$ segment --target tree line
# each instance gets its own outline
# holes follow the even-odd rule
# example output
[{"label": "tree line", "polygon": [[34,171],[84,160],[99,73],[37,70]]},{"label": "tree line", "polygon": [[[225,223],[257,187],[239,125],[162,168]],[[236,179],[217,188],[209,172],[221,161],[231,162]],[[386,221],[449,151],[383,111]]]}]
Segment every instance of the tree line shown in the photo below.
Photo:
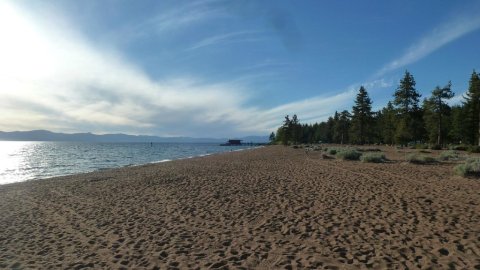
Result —
[{"label": "tree line", "polygon": [[431,145],[442,146],[449,144],[461,144],[480,145],[480,75],[474,71],[471,75],[468,90],[461,104],[450,106],[447,101],[456,95],[451,89],[452,83],[448,82],[443,86],[437,86],[431,91],[430,95],[421,101],[421,94],[417,91],[415,79],[410,72],[406,71],[391,99],[380,111],[372,111],[372,102],[365,87],[361,86],[357,94],[351,111],[344,110],[340,112],[336,111],[334,115],[329,117],[327,121],[311,124],[301,124],[297,116],[286,116],[281,127],[277,129],[276,133],[272,132],[269,139],[275,143],[289,144],[308,143],[367,144],[397,144],[404,145],[408,144],[427,143]]}]

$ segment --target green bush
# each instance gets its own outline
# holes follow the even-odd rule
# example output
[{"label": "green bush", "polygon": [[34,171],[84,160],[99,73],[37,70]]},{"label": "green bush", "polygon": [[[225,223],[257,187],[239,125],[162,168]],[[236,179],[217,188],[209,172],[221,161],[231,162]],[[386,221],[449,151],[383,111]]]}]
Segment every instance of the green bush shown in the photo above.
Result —
[{"label": "green bush", "polygon": [[480,153],[480,146],[469,146],[468,151],[471,153]]},{"label": "green bush", "polygon": [[335,155],[337,153],[337,149],[335,148],[328,148],[327,147],[326,152],[331,155]]},{"label": "green bush", "polygon": [[362,162],[375,163],[381,163],[386,161],[386,159],[385,154],[381,153],[367,153],[363,155],[360,158]]},{"label": "green bush", "polygon": [[359,160],[359,158],[363,154],[353,149],[343,149],[337,152],[336,153],[336,157],[343,160]]},{"label": "green bush", "polygon": [[416,153],[413,153],[407,156],[407,161],[411,163],[418,164],[425,164],[432,163],[436,162],[435,158],[431,157],[432,156],[420,155]]},{"label": "green bush", "polygon": [[446,161],[447,160],[455,160],[459,158],[459,155],[457,151],[453,150],[447,150],[449,151],[444,151],[440,154],[439,159],[440,160]]},{"label": "green bush", "polygon": [[463,164],[457,165],[454,169],[455,174],[459,175],[463,177],[468,176],[474,176],[479,177],[480,175],[480,158],[469,158]]}]

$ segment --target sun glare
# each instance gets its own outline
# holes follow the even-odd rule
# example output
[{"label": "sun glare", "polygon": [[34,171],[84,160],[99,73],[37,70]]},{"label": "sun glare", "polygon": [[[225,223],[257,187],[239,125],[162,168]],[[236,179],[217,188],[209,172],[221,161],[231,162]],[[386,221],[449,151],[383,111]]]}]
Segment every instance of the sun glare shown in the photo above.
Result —
[{"label": "sun glare", "polygon": [[0,5],[0,64],[0,76],[18,80],[30,79],[29,80],[42,78],[51,72],[51,50],[48,41],[34,24],[29,21],[28,17],[20,12],[7,2],[1,2]]}]

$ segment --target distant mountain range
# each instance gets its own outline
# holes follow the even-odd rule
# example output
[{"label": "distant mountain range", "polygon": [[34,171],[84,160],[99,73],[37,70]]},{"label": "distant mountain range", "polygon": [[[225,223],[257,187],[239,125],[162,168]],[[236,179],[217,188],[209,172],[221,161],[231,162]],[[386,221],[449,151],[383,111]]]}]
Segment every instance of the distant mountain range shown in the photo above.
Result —
[{"label": "distant mountain range", "polygon": [[0,131],[0,140],[7,141],[60,141],[83,142],[152,142],[175,143],[221,143],[226,141],[229,139],[240,139],[244,142],[263,143],[268,141],[268,136],[249,136],[237,138],[203,138],[181,137],[164,137],[141,135],[113,134],[106,134],[100,135],[89,133],[75,133],[71,134],[63,133],[57,133],[45,130],[33,130],[31,131],[24,131],[4,132]]}]

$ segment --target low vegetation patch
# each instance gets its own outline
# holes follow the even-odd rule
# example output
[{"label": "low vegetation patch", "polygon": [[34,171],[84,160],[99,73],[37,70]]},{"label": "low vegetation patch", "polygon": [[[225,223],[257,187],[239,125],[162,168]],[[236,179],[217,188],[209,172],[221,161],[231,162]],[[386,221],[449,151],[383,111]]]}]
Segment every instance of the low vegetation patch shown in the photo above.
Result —
[{"label": "low vegetation patch", "polygon": [[430,149],[433,150],[442,150],[442,146],[440,145],[435,144],[435,145],[430,146]]},{"label": "low vegetation patch", "polygon": [[451,151],[452,150],[463,151],[467,151],[469,147],[466,145],[462,144],[460,145],[454,145],[449,147]]},{"label": "low vegetation patch", "polygon": [[357,150],[361,152],[381,152],[381,149],[377,148],[358,148]]},{"label": "low vegetation patch", "polygon": [[428,164],[435,163],[436,161],[436,159],[430,156],[422,155],[416,153],[412,153],[406,157],[407,161],[414,164]]},{"label": "low vegetation patch", "polygon": [[454,169],[455,174],[462,176],[462,177],[471,176],[479,177],[480,175],[480,158],[469,158],[463,164],[457,165]]},{"label": "low vegetation patch", "polygon": [[426,144],[415,144],[410,147],[412,149],[428,149],[428,145]]},{"label": "low vegetation patch", "polygon": [[367,154],[363,154],[360,159],[361,159],[362,162],[373,163],[382,163],[386,161],[386,158],[384,153],[365,153]]},{"label": "low vegetation patch", "polygon": [[469,146],[468,151],[468,152],[473,153],[480,153],[480,146]]},{"label": "low vegetation patch", "polygon": [[441,153],[439,157],[439,160],[445,161],[450,160],[457,160],[459,157],[459,153],[457,151],[453,150],[449,150]]},{"label": "low vegetation patch", "polygon": [[335,148],[326,148],[326,150],[325,150],[328,154],[333,155],[337,154],[338,150]]},{"label": "low vegetation patch", "polygon": [[335,153],[337,158],[344,160],[359,160],[360,156],[362,156],[362,153],[356,150],[352,149],[343,149]]}]

